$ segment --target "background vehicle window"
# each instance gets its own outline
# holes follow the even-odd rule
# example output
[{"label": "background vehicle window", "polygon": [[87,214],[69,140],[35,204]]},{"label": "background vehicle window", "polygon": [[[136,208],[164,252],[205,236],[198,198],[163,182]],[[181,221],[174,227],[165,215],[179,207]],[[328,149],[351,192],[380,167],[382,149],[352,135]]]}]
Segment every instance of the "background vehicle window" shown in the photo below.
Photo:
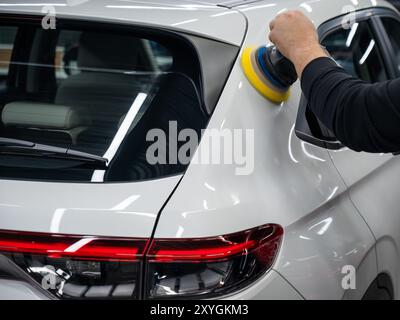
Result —
[{"label": "background vehicle window", "polygon": [[165,47],[154,41],[148,41],[149,47],[152,52],[152,54],[155,58],[155,62],[158,66],[160,70],[165,71],[167,71],[171,69],[173,61],[173,59],[170,53]]},{"label": "background vehicle window", "polygon": [[[80,31],[62,30],[58,37],[55,60],[56,74],[57,79],[64,79],[71,75],[79,73],[78,62],[78,56],[79,42],[82,32]],[[143,50],[146,51],[148,56],[153,58],[151,62],[154,70],[159,71],[169,71],[172,67],[173,61],[173,57],[167,48],[157,42],[145,39],[141,39],[143,46]]]},{"label": "background vehicle window", "polygon": [[326,47],[331,56],[350,74],[368,82],[375,82],[387,80],[388,78],[381,55],[379,51],[378,44],[367,22],[358,22],[353,25],[351,29],[347,30],[343,29],[338,30],[331,33],[322,40],[322,45]]},{"label": "background vehicle window", "polygon": [[17,32],[17,28],[15,27],[5,27],[0,29],[0,81],[5,79],[6,75],[7,77],[10,62],[13,48],[14,40]]},{"label": "background vehicle window", "polygon": [[79,73],[78,62],[78,55],[79,41],[81,33],[82,32],[76,31],[63,30],[58,37],[55,60],[54,64],[56,69],[56,75],[57,79],[64,79],[71,75]]},{"label": "background vehicle window", "polygon": [[[23,48],[13,60],[8,52],[4,53],[8,61],[3,67],[8,67],[11,76],[5,75],[4,87],[0,92],[0,138],[21,140],[48,146],[75,150],[107,159],[110,166],[106,171],[86,166],[82,160],[63,159],[26,152],[12,153],[0,149],[0,177],[9,178],[104,182],[109,181],[135,181],[162,177],[183,172],[186,166],[179,164],[161,164],[151,165],[146,158],[146,151],[153,141],[146,141],[146,135],[152,129],[161,129],[168,137],[170,121],[176,122],[179,130],[188,128],[200,133],[205,127],[209,117],[204,112],[195,83],[200,77],[194,63],[197,55],[183,45],[174,53],[175,47],[171,49],[163,43],[118,30],[78,29],[75,24],[72,30],[64,26],[55,30],[43,30],[39,25],[29,25],[21,22],[17,39],[10,34],[11,27],[0,25],[0,47]],[[179,60],[181,55],[190,59]]]},{"label": "background vehicle window", "polygon": [[396,20],[391,18],[382,18],[382,21],[386,30],[393,48],[394,52],[396,56],[398,70],[400,71],[400,25],[399,21]]}]

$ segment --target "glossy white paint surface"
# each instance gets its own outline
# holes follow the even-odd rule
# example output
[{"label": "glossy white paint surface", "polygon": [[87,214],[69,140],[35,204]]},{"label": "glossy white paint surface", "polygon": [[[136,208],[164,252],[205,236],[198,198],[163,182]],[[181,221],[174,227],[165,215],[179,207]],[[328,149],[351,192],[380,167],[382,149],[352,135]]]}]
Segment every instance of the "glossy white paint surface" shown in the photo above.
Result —
[{"label": "glossy white paint surface", "polygon": [[388,161],[394,157],[390,154],[379,154],[361,153],[350,150],[348,148],[344,148],[340,150],[330,151],[332,159],[340,173],[343,179],[347,186],[351,186],[367,176],[375,170],[383,165]]},{"label": "glossy white paint surface", "polygon": [[[273,105],[257,94],[246,79],[238,60],[208,128],[240,128],[253,129],[255,134],[255,163],[254,174],[247,176],[235,176],[235,166],[224,165],[190,166],[176,192],[163,211],[155,237],[199,237],[231,233],[267,223],[278,223],[285,227],[285,237],[280,256],[274,268],[296,287],[305,298],[337,299],[362,296],[377,275],[375,239],[368,226],[349,198],[348,189],[326,150],[303,143],[293,133],[301,91],[298,83],[293,86],[291,100],[280,106]],[[298,8],[298,2],[284,1],[273,3],[267,1],[242,8],[249,22],[245,45],[264,45],[268,32],[268,22],[278,13],[288,8]],[[341,13],[341,7],[355,3],[348,1],[312,1],[305,11],[314,21],[317,26]],[[353,265],[357,270],[360,281],[357,290],[345,292],[341,284],[343,267]],[[370,1],[359,1],[356,9],[372,6]],[[366,167],[370,166],[366,158]]]},{"label": "glossy white paint surface", "polygon": [[24,2],[13,0],[0,3],[0,12],[17,13],[26,13],[38,15],[43,15],[42,11],[45,6],[54,6],[57,17],[67,17],[78,19],[100,21],[110,21],[125,24],[136,24],[144,26],[148,25],[191,33],[216,39],[237,45],[241,44],[245,32],[246,22],[242,14],[234,10],[231,10],[211,4],[174,0],[157,1],[113,0],[89,0],[85,1],[69,0],[49,0],[44,2],[39,0],[28,1]]},{"label": "glossy white paint surface", "polygon": [[386,273],[391,277],[396,297],[398,297],[400,290],[400,209],[399,205],[400,191],[398,185],[400,174],[400,157],[386,154],[376,154],[358,153],[347,149],[343,149],[335,152],[331,152],[332,158],[335,164],[349,189],[349,194],[353,202],[365,219],[372,230],[377,241],[377,247],[378,269],[379,273]]},{"label": "glossy white paint surface", "polygon": [[158,212],[180,179],[180,175],[162,180],[120,184],[54,183],[0,180],[0,229],[26,231],[89,235],[117,236],[126,237],[147,237],[151,235]]},{"label": "glossy white paint surface", "polygon": [[375,170],[358,182],[350,186],[350,195],[354,203],[363,215],[370,226],[377,240],[378,265],[380,272],[386,272],[391,276],[397,297],[400,291],[400,209],[399,203],[400,195],[400,189],[398,185],[400,174],[400,158],[394,157],[389,162]]},{"label": "glossy white paint surface", "polygon": [[1,279],[0,282],[0,300],[49,300],[49,298],[34,288],[30,285],[24,282],[20,281]]},{"label": "glossy white paint surface", "polygon": [[[287,227],[285,231],[285,241],[282,247],[281,254],[274,268],[294,286],[306,299],[340,299],[349,294],[358,299],[362,297],[377,274],[376,255],[374,244],[375,240],[362,218],[356,211],[346,194],[343,194]],[[354,267],[356,271],[356,289],[345,291],[341,284],[346,272],[346,266]]]},{"label": "glossy white paint surface", "polygon": [[[279,223],[286,229],[281,251],[272,271],[250,287],[228,298],[240,299],[307,298],[339,299],[344,298],[360,298],[379,272],[385,271],[395,278],[399,277],[398,237],[400,228],[400,215],[396,200],[399,196],[397,180],[398,160],[393,160],[382,167],[388,156],[357,154],[350,151],[334,153],[302,142],[293,133],[301,91],[298,82],[293,86],[291,100],[280,106],[272,105],[258,94],[247,81],[237,61],[208,127],[218,129],[253,129],[255,138],[255,153],[254,172],[247,176],[235,175],[235,165],[190,165],[182,181],[162,213],[154,236],[166,238],[193,237],[206,237],[231,233],[268,223]],[[179,177],[156,181],[126,184],[66,184],[11,181],[0,181],[0,193],[1,229],[13,229],[35,231],[123,236],[149,236],[155,221],[155,216],[178,182]],[[149,10],[144,8],[106,9],[100,7],[112,4],[138,6],[138,1],[96,1],[96,10],[90,11],[89,3],[74,7],[60,7],[60,13],[93,19],[110,20],[148,24],[194,32],[240,45],[246,30],[243,13],[249,21],[245,45],[263,45],[267,38],[269,21],[278,13],[288,8],[299,8],[305,11],[318,25],[342,13],[341,9],[347,5],[360,9],[374,5],[387,6],[383,1],[316,0],[310,1],[262,1],[237,7],[242,13],[214,7],[215,1],[190,2],[191,9],[182,6],[189,2],[163,1],[164,9]],[[346,264],[357,268],[358,289],[346,292],[341,285],[342,269]],[[29,9],[15,6],[5,10],[23,12]],[[376,251],[374,234],[378,241]],[[33,12],[40,9],[28,8]]]}]

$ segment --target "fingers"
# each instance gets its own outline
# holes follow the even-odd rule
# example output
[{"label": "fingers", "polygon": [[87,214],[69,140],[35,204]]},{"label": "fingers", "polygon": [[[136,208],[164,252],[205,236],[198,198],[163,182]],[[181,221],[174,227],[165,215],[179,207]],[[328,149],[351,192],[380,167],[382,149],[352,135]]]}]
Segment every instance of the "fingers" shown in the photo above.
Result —
[{"label": "fingers", "polygon": [[269,27],[271,31],[272,31],[275,26],[276,20],[274,19],[269,23]]},{"label": "fingers", "polygon": [[276,39],[275,32],[271,31],[269,34],[269,40],[273,43],[275,44]]},{"label": "fingers", "polygon": [[278,37],[277,33],[279,33],[279,29],[281,29],[282,25],[286,25],[300,16],[305,16],[301,11],[295,10],[289,10],[282,12],[275,17],[269,24],[270,31],[269,38],[270,41],[275,44],[279,40]]},{"label": "fingers", "polygon": [[275,26],[276,21],[275,20],[274,18],[269,24],[270,31],[269,36],[269,40],[273,43],[274,43],[273,38],[274,38],[274,34],[273,30]]}]

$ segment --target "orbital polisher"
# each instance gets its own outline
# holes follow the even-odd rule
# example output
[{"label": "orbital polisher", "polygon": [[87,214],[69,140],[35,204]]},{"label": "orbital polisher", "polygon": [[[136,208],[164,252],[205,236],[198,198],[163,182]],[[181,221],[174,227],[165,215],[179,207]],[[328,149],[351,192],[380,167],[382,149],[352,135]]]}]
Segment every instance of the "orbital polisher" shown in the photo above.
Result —
[{"label": "orbital polisher", "polygon": [[242,55],[242,67],[246,76],[253,87],[269,100],[278,104],[287,100],[290,95],[290,87],[298,78],[294,64],[286,58],[279,52],[275,46],[271,46],[267,47],[263,46],[258,48],[250,47],[245,48]]}]

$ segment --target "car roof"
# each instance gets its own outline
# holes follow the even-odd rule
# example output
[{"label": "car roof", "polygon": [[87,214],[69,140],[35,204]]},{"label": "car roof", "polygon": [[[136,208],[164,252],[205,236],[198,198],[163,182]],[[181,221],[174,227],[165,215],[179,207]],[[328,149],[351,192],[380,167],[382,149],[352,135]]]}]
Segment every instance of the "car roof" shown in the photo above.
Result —
[{"label": "car roof", "polygon": [[236,45],[241,45],[246,29],[246,20],[242,14],[219,5],[217,1],[209,0],[106,0],[45,0],[26,0],[22,2],[17,0],[6,0],[0,2],[0,13],[43,15],[42,11],[55,10],[56,17],[69,18],[106,22],[113,22],[127,24],[135,24],[143,26],[153,26],[195,34]]},{"label": "car roof", "polygon": [[37,15],[42,15],[51,5],[59,17],[64,17],[105,22],[109,21],[130,24],[136,24],[153,26],[195,34],[237,45],[241,44],[247,28],[247,24],[245,16],[247,11],[252,10],[262,11],[264,21],[270,20],[277,11],[269,7],[307,9],[311,7],[315,8],[314,13],[309,13],[316,21],[328,19],[342,14],[342,10],[350,5],[358,9],[375,6],[388,6],[387,2],[379,0],[285,0],[174,0],[46,0],[45,4],[42,0],[8,0],[0,2],[0,13],[21,13]]},{"label": "car roof", "polygon": [[177,0],[177,2],[183,2],[181,1],[196,3],[202,4],[219,6],[223,7],[232,8],[243,5],[248,4],[253,4],[258,2],[262,2],[264,0],[202,0],[193,0],[195,1],[189,0]]}]

